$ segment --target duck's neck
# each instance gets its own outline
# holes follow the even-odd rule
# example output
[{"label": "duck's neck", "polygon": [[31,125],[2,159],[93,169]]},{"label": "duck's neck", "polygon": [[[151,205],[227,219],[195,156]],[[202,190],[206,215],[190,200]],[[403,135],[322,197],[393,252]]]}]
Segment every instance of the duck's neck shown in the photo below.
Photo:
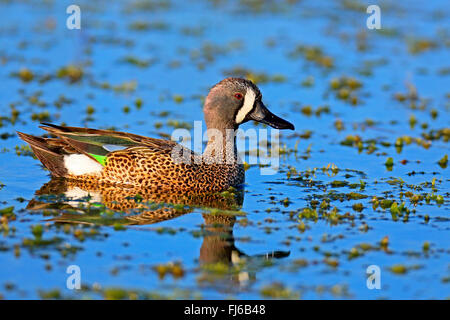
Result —
[{"label": "duck's neck", "polygon": [[212,128],[208,128],[208,141],[207,145],[203,154],[203,158],[205,162],[211,161],[215,163],[222,164],[235,164],[238,160],[238,155],[236,145],[236,130],[223,128],[224,129]]}]

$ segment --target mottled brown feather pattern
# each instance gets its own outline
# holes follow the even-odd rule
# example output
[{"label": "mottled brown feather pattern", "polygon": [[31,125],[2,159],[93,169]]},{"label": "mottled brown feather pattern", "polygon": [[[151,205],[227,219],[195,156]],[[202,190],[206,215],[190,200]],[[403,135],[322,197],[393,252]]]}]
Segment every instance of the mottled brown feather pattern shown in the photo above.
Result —
[{"label": "mottled brown feather pattern", "polygon": [[151,189],[157,191],[176,192],[190,190],[201,192],[215,192],[225,190],[232,186],[234,187],[244,183],[245,177],[243,165],[238,163],[236,158],[235,163],[229,164],[219,164],[195,163],[195,157],[200,157],[192,152],[190,164],[182,163],[175,163],[172,157],[171,149],[142,146],[143,147],[133,147],[118,151],[111,152],[106,159],[106,165],[101,174],[95,174],[78,176],[68,175],[67,178],[77,180],[87,181],[93,184],[102,184],[125,185]]},{"label": "mottled brown feather pattern", "polygon": [[[80,152],[86,154],[71,138],[71,136],[110,136],[129,140],[138,145],[121,150],[112,152],[108,154],[105,166],[100,174],[73,175],[59,170],[57,176],[62,176],[71,180],[82,181],[92,185],[100,184],[119,185],[147,188],[155,191],[176,192],[184,191],[207,192],[213,192],[225,190],[232,186],[234,187],[244,183],[245,177],[243,166],[235,159],[234,163],[227,164],[214,163],[210,164],[202,161],[197,161],[201,156],[189,150],[191,163],[176,163],[172,157],[172,149],[179,145],[175,142],[168,140],[156,139],[122,132],[72,127],[64,127],[48,124],[43,129],[58,137],[49,139],[37,138],[40,144],[46,145],[51,150],[61,155],[65,155]],[[48,169],[55,173],[52,169],[57,166],[40,157],[41,160]],[[33,147],[33,140],[27,140]]]},{"label": "mottled brown feather pattern", "polygon": [[[39,189],[35,195],[45,195],[49,194],[54,195],[65,194],[66,191],[74,188],[78,188],[93,194],[99,194],[101,197],[101,202],[109,209],[133,214],[124,217],[131,224],[150,224],[175,218],[182,215],[192,212],[194,207],[199,206],[203,208],[216,208],[224,210],[239,210],[243,201],[243,191],[225,196],[220,193],[170,193],[164,192],[158,193],[146,188],[140,188],[128,187],[118,188],[113,185],[103,184],[92,184],[86,181],[73,180],[54,178]],[[235,219],[234,215],[218,214],[203,214],[207,224],[227,224]],[[71,214],[69,210],[51,221],[64,222],[79,222],[80,218],[79,214]],[[28,204],[27,209],[32,210],[42,210],[50,208],[54,203],[44,203],[34,199]],[[162,204],[154,208],[148,203]],[[65,209],[71,209],[70,205]]]}]

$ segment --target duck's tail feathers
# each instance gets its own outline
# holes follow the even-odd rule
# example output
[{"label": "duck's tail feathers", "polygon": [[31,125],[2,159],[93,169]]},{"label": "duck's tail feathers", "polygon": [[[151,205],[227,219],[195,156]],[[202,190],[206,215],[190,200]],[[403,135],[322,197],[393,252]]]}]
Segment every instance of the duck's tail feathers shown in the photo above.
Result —
[{"label": "duck's tail feathers", "polygon": [[66,154],[62,145],[54,139],[43,138],[34,136],[20,132],[17,133],[21,139],[28,143],[36,156],[42,163],[52,174],[54,176],[58,177],[62,177],[66,176],[68,172],[64,164],[64,155]]}]

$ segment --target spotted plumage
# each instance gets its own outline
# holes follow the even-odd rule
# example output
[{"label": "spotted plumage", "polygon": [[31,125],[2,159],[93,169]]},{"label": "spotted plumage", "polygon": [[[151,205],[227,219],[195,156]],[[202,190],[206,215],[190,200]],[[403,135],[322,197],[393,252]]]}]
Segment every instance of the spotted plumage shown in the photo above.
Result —
[{"label": "spotted plumage", "polygon": [[42,201],[46,195],[61,195],[62,202],[58,203],[58,208],[67,210],[60,211],[60,215],[50,220],[60,222],[89,223],[97,223],[92,219],[92,213],[85,215],[79,213],[85,203],[88,212],[94,210],[92,205],[101,203],[108,209],[125,213],[123,223],[130,224],[151,224],[175,218],[193,211],[195,207],[201,207],[204,211],[209,208],[220,209],[220,214],[205,214],[205,219],[213,219],[216,223],[227,223],[235,218],[235,214],[227,214],[227,210],[233,212],[241,208],[244,194],[243,189],[228,193],[178,193],[154,192],[150,189],[137,187],[124,187],[118,188],[114,185],[104,184],[93,184],[86,181],[57,178],[53,178],[36,192],[37,197],[29,202],[27,206],[27,210],[34,210],[55,209],[55,203]]},{"label": "spotted plumage", "polygon": [[237,153],[234,133],[240,124],[253,120],[264,123],[280,129],[295,129],[292,124],[272,114],[263,104],[260,91],[251,81],[237,78],[227,78],[215,85],[205,99],[204,112],[208,133],[213,131],[220,134],[210,138],[203,154],[197,154],[172,141],[152,138],[121,132],[72,127],[66,127],[49,124],[43,124],[42,128],[52,134],[56,138],[41,138],[18,132],[19,136],[29,144],[38,158],[51,172],[53,176],[94,184],[145,188],[157,191],[172,192],[192,191],[197,192],[216,192],[244,184],[245,174]]}]

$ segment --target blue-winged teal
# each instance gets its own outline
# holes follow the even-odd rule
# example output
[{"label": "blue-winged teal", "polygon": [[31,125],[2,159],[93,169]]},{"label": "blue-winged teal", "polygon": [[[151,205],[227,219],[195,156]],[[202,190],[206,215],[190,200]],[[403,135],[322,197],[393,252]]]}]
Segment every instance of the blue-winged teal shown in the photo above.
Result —
[{"label": "blue-winged teal", "polygon": [[91,184],[107,184],[146,188],[170,192],[215,192],[243,184],[245,177],[243,166],[238,160],[234,133],[240,124],[253,120],[267,124],[278,129],[295,129],[292,124],[274,115],[264,106],[259,89],[251,81],[237,78],[227,78],[212,87],[205,101],[203,110],[208,131],[212,129],[222,134],[222,139],[210,138],[204,152],[200,155],[188,150],[188,161],[180,161],[186,154],[186,150],[174,141],[157,139],[121,132],[72,127],[66,127],[43,123],[43,128],[57,138],[42,138],[18,132],[19,136],[29,144],[38,158],[53,176],[82,181]]}]

